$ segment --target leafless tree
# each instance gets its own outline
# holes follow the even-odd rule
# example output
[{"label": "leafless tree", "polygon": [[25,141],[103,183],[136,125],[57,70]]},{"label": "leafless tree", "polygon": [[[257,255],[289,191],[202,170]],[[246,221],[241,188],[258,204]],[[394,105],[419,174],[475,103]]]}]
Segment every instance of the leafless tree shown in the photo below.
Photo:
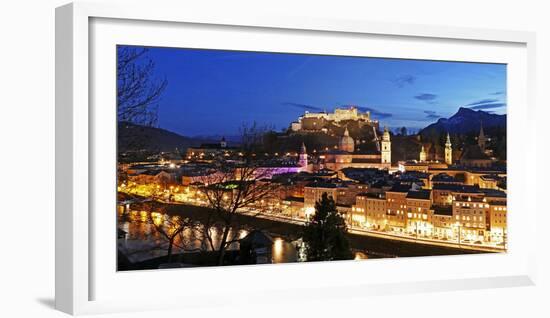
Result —
[{"label": "leafless tree", "polygon": [[155,77],[154,72],[155,65],[152,59],[147,55],[149,49],[126,46],[119,46],[117,49],[117,113],[119,121],[124,121],[147,126],[151,126],[155,124],[157,120],[158,103],[161,96],[166,87],[167,83],[167,79],[159,79]]},{"label": "leafless tree", "polygon": [[[231,244],[239,240],[239,232],[244,228],[239,217],[239,212],[246,210],[251,213],[249,209],[258,205],[263,200],[267,200],[276,194],[276,186],[270,182],[261,180],[269,176],[269,171],[263,167],[263,160],[257,158],[257,153],[261,145],[263,130],[254,125],[250,126],[243,126],[241,130],[241,146],[237,161],[231,161],[221,158],[216,163],[216,172],[203,177],[202,182],[202,193],[210,209],[204,228],[204,236],[212,250],[218,252],[218,265],[223,265],[225,253]],[[214,242],[211,227],[218,227],[221,231],[220,243]],[[262,211],[253,212],[256,216]]]},{"label": "leafless tree", "polygon": [[202,227],[198,222],[194,221],[189,218],[177,215],[169,215],[167,212],[167,205],[159,201],[161,192],[152,194],[152,200],[141,203],[141,208],[148,212],[147,223],[153,228],[155,232],[159,234],[160,241],[155,245],[149,248],[152,250],[157,249],[162,249],[167,251],[167,263],[172,262],[173,251],[175,247],[184,252],[194,252],[203,250],[201,245],[203,241],[203,237],[195,237],[192,235],[186,235],[185,231],[200,233]]},{"label": "leafless tree", "polygon": [[186,238],[182,234],[187,229],[191,229],[194,227],[194,223],[190,219],[179,216],[170,216],[166,214],[158,212],[149,212],[149,222],[167,245],[166,249],[167,251],[167,261],[169,264],[172,260],[173,248],[175,246],[182,250],[187,250]]}]

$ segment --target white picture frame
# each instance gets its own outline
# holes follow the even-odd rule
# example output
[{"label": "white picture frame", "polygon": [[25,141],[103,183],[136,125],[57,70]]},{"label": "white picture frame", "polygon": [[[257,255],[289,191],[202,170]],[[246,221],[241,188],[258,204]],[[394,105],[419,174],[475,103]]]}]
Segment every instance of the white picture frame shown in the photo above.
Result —
[{"label": "white picture frame", "polygon": [[[113,1],[108,4],[74,3],[56,9],[56,274],[56,309],[72,314],[80,314],[143,310],[161,308],[206,306],[212,303],[201,295],[223,293],[223,288],[212,290],[199,286],[198,277],[203,273],[214,281],[225,280],[231,284],[242,283],[240,295],[229,295],[218,303],[240,302],[244,296],[249,301],[263,301],[273,295],[280,299],[318,299],[326,296],[327,288],[340,297],[426,291],[440,291],[528,285],[535,283],[535,224],[536,214],[534,200],[529,200],[523,185],[536,183],[535,174],[523,175],[520,168],[528,159],[536,157],[535,137],[523,140],[513,133],[521,129],[535,135],[534,106],[535,34],[528,32],[492,30],[325,19],[307,19],[280,15],[254,16],[243,14],[225,15],[184,4],[151,8],[144,5],[122,6]],[[93,45],[111,45],[121,40],[122,30],[127,27],[114,25],[96,28],[94,24],[99,20],[141,24],[142,36],[147,37],[148,24],[154,24],[157,32],[167,35],[157,37],[156,41],[169,41],[169,34],[180,26],[210,27],[213,33],[225,28],[235,28],[257,32],[314,33],[315,37],[366,36],[391,38],[398,42],[404,39],[419,39],[437,45],[459,43],[472,46],[490,44],[487,49],[470,53],[473,61],[511,61],[514,77],[509,79],[509,178],[510,241],[508,254],[440,257],[433,261],[423,258],[354,262],[337,262],[300,265],[288,265],[152,271],[137,273],[106,273],[96,265],[99,260],[113,259],[112,251],[101,250],[102,242],[94,235],[104,220],[91,213],[98,207],[115,203],[92,199],[102,181],[114,180],[114,163],[102,165],[96,141],[113,138],[114,126],[98,131],[98,122],[110,116],[106,110],[98,111],[91,106],[99,97],[90,93],[95,83],[93,78],[111,70],[99,67],[99,71],[90,65],[99,61]],[[148,302],[138,301],[130,292],[131,282],[137,279],[147,285],[152,280],[180,280],[186,271],[192,271],[195,280],[186,281],[194,288],[195,296],[181,292],[169,297],[147,298]],[[428,262],[449,267],[449,271],[424,270]],[[510,57],[498,57],[499,46],[510,47]],[[335,273],[322,282],[313,282],[310,276]],[[476,269],[466,269],[477,256],[484,265]],[[420,49],[410,53],[409,58],[428,56]],[[292,279],[272,279],[282,272],[288,273]],[[132,38],[131,33],[125,36],[138,45],[144,38]],[[352,276],[362,272],[375,273],[376,277],[365,275],[360,278]],[[251,285],[260,280],[267,281],[263,286]],[[495,52],[495,56],[483,56],[488,52]],[[303,279],[302,285],[294,283],[297,279]],[[513,211],[522,211],[521,219]],[[130,286],[126,291],[116,286]],[[102,279],[110,283],[97,284]]]}]

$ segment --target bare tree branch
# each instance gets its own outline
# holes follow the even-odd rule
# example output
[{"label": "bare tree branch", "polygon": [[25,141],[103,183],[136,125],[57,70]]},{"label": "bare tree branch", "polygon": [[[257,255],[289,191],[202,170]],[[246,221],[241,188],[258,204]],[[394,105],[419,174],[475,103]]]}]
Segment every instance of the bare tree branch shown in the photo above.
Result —
[{"label": "bare tree branch", "polygon": [[[256,209],[259,202],[269,199],[275,192],[275,186],[270,182],[264,182],[260,180],[270,177],[270,171],[264,168],[264,162],[256,157],[262,142],[264,131],[254,124],[250,126],[242,126],[241,133],[240,161],[232,161],[221,158],[215,164],[213,172],[201,178],[202,187],[201,192],[211,210],[210,210],[205,227],[204,235],[210,244],[213,250],[218,252],[218,265],[222,265],[225,253],[232,243],[239,241],[239,232],[244,229],[237,214],[247,210]],[[217,247],[213,243],[212,234],[209,229],[213,226],[219,226],[221,230],[221,238]],[[256,215],[262,212],[258,211]]]},{"label": "bare tree branch", "polygon": [[154,77],[154,71],[155,65],[152,59],[147,56],[148,49],[125,46],[119,46],[117,49],[117,115],[119,121],[124,121],[142,125],[151,126],[155,124],[157,120],[158,102],[167,85],[167,79],[158,79]]}]

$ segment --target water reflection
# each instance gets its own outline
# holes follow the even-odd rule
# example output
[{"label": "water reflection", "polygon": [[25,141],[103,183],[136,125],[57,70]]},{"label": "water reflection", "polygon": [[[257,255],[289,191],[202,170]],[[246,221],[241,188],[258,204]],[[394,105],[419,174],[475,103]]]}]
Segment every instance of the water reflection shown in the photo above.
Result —
[{"label": "water reflection", "polygon": [[[167,238],[158,232],[157,227],[162,227],[166,232],[170,232],[170,227],[178,221],[179,216],[172,216],[154,212],[138,211],[132,210],[126,213],[119,209],[117,227],[126,233],[118,241],[118,247],[128,258],[132,262],[139,262],[167,255],[168,243]],[[212,245],[217,249],[220,244],[222,236],[222,229],[214,225],[208,229],[212,243],[206,238],[204,225],[198,223],[192,227],[187,227],[174,239],[173,254],[202,251],[212,251]],[[290,242],[279,236],[268,233],[273,239],[271,262],[276,263],[301,262],[306,260],[305,249],[301,240]],[[240,248],[238,240],[245,238],[249,233],[247,229],[230,230],[228,237],[237,239],[229,245],[228,250],[236,250]],[[356,260],[368,259],[367,254],[357,250],[354,254]]]},{"label": "water reflection", "polygon": [[[118,228],[122,230],[126,233],[123,239],[119,239],[118,246],[121,251],[126,255],[131,262],[138,262],[166,255],[168,247],[168,240],[160,234],[156,227],[162,227],[168,234],[170,231],[170,227],[176,220],[177,216],[171,216],[164,214],[154,212],[150,214],[145,211],[137,211],[133,210],[126,213],[119,211],[118,218]],[[187,227],[174,239],[173,254],[190,252],[205,251],[212,251],[212,244],[216,250],[221,242],[223,231],[219,226],[213,226],[207,229],[212,242],[210,243],[204,234],[205,230],[203,224],[198,224],[192,227]],[[297,262],[297,252],[294,245],[285,241],[277,236],[272,247],[272,259],[273,263]],[[237,239],[229,245],[228,250],[239,250],[239,245],[238,240],[246,237],[250,232],[245,229],[230,229],[228,237]]]}]

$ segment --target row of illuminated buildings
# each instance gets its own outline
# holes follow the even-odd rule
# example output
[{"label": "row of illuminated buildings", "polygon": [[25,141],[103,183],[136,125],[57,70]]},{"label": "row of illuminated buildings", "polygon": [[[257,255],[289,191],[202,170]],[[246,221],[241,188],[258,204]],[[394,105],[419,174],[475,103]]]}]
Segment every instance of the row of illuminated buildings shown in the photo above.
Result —
[{"label": "row of illuminated buildings", "polygon": [[[307,172],[301,169],[305,164],[286,166],[279,161],[279,167],[275,164],[258,168],[258,171],[267,171],[259,182],[268,182],[275,185],[273,195],[262,202],[260,208],[280,213],[287,217],[299,219],[306,219],[315,212],[315,203],[326,193],[335,200],[339,212],[343,214],[351,227],[374,231],[381,231],[401,235],[466,242],[488,242],[499,243],[505,241],[507,212],[505,187],[506,172],[501,170],[463,168],[456,166],[441,167],[437,164],[416,166],[419,163],[404,163],[405,171],[392,171],[369,168],[344,168],[337,171],[326,169]],[[198,191],[209,175],[219,173],[209,165],[201,164],[186,164],[178,167],[147,165],[135,165],[127,169],[130,181],[145,184],[176,185]]]},{"label": "row of illuminated buildings", "polygon": [[458,239],[460,234],[462,241],[481,242],[504,242],[506,233],[506,196],[502,191],[483,189],[473,186],[437,185],[432,189],[423,189],[415,190],[405,185],[399,184],[382,193],[370,193],[358,194],[356,202],[352,207],[351,222],[357,225],[376,230],[390,231],[426,237],[431,237],[441,239]]},{"label": "row of illuminated buildings", "polygon": [[[298,217],[306,218],[315,211],[315,204],[325,192],[335,200],[338,210],[345,215],[349,225],[356,228],[420,237],[476,243],[490,242],[497,243],[504,242],[506,237],[507,211],[505,191],[492,183],[484,184],[483,179],[502,179],[497,175],[483,175],[480,171],[474,172],[463,171],[467,176],[463,182],[444,173],[434,175],[427,173],[397,173],[393,175],[380,176],[380,172],[369,169],[363,169],[379,175],[372,178],[373,182],[363,182],[355,180],[343,180],[337,177],[310,182],[302,186],[304,190],[299,190],[298,183],[284,185],[285,193],[281,196],[283,204],[287,206],[286,212]],[[338,173],[338,176],[345,178],[345,174]]]}]

